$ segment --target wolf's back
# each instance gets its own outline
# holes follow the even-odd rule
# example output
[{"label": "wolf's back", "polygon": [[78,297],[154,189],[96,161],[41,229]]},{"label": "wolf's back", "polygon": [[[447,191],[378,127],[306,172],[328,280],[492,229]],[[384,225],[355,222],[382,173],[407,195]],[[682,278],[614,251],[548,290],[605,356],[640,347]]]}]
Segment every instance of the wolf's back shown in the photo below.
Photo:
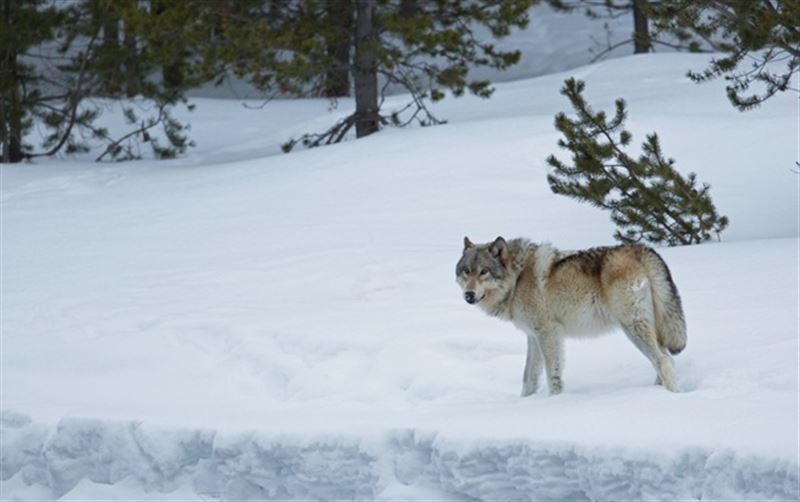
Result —
[{"label": "wolf's back", "polygon": [[678,354],[686,347],[687,339],[686,324],[680,296],[667,265],[657,252],[649,248],[649,256],[645,259],[654,301],[657,337],[660,345],[668,350],[672,354]]}]

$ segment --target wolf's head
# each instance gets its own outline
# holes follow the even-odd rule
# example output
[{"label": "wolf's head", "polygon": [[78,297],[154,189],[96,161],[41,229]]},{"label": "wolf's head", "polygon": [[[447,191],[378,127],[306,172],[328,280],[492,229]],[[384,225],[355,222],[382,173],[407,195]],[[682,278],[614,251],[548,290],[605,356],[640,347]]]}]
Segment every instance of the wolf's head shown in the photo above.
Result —
[{"label": "wolf's head", "polygon": [[474,244],[465,236],[462,256],[456,266],[456,278],[463,291],[464,299],[470,304],[479,304],[483,301],[490,301],[503,286],[503,282],[508,275],[508,245],[502,237],[498,237],[493,242],[486,244]]}]

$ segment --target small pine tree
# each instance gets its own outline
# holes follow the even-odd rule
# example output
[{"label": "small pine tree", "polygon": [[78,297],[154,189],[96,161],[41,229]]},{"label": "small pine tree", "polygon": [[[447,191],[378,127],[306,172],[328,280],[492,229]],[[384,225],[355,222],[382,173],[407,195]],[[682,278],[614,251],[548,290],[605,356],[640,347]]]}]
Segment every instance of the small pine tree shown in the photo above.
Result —
[{"label": "small pine tree", "polygon": [[572,119],[562,112],[555,116],[555,126],[564,136],[557,144],[572,153],[572,165],[567,165],[552,155],[546,160],[554,170],[547,176],[552,192],[573,197],[611,211],[611,218],[618,227],[614,235],[618,241],[664,243],[672,246],[701,243],[720,233],[728,224],[727,217],[718,215],[709,195],[709,185],[697,186],[696,174],[690,173],[685,179],[673,168],[674,160],[664,157],[656,133],[648,135],[642,146],[642,154],[635,160],[622,149],[630,144],[633,135],[622,127],[627,115],[624,99],[617,99],[615,115],[609,120],[603,111],[594,112],[583,98],[584,82],[567,79],[561,91],[570,101],[577,114],[577,119]]}]

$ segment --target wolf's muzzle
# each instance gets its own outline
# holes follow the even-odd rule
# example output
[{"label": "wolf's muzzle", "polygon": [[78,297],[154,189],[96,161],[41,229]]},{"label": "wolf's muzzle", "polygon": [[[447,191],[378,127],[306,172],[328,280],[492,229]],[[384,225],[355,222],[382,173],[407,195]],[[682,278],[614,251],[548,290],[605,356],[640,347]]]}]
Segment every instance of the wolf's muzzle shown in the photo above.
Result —
[{"label": "wolf's muzzle", "polygon": [[468,291],[464,293],[464,298],[467,303],[472,304],[476,303],[476,297],[475,292],[471,291]]}]

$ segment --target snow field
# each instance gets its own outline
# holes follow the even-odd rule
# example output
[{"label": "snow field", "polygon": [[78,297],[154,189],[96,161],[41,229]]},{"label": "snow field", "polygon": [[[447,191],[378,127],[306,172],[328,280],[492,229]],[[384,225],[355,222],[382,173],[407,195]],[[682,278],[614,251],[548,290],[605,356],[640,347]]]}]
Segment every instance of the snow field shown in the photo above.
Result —
[{"label": "snow field", "polygon": [[[330,110],[324,101],[279,101],[257,113],[219,100],[198,100],[191,133],[199,146],[179,161],[96,165],[82,159],[2,167],[2,494],[4,499],[373,499],[798,499],[798,175],[792,171],[797,135],[796,102],[783,95],[744,115],[727,104],[720,82],[699,86],[686,82],[684,70],[702,66],[705,55],[653,55],[615,60],[563,74],[501,84],[492,100],[447,99],[435,108],[450,123],[434,128],[395,130],[328,148],[279,155],[279,144],[292,135],[324,126],[348,107]],[[689,346],[676,360],[678,395],[653,386],[653,368],[620,333],[566,344],[565,394],[519,399],[525,340],[516,330],[464,304],[453,277],[464,234],[476,241],[524,235],[565,249],[610,244],[613,228],[605,213],[548,192],[544,157],[557,151],[552,115],[567,107],[557,88],[571,74],[586,80],[588,101],[608,110],[616,97],[627,98],[635,145],[657,130],[665,153],[709,183],[719,211],[732,219],[721,243],[659,250],[669,265],[684,301],[689,329]]]}]

